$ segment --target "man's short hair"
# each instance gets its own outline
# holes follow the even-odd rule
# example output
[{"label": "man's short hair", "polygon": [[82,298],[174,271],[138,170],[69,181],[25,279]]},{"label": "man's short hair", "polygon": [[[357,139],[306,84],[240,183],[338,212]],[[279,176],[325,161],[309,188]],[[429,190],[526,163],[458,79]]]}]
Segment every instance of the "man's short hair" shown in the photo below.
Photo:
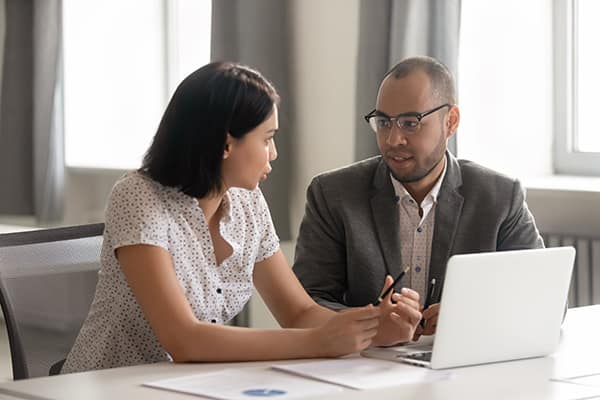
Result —
[{"label": "man's short hair", "polygon": [[389,70],[385,75],[384,79],[391,75],[396,79],[403,78],[414,72],[419,71],[426,73],[429,78],[432,85],[433,93],[442,103],[456,104],[456,93],[454,79],[448,68],[442,63],[434,58],[425,56],[418,56],[404,59]]}]

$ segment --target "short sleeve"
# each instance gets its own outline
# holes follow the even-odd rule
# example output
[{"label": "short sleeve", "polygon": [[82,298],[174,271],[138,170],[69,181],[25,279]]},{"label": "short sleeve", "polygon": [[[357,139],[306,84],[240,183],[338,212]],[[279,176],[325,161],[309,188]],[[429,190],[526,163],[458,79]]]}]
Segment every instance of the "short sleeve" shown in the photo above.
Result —
[{"label": "short sleeve", "polygon": [[161,198],[158,186],[149,179],[134,173],[126,176],[116,183],[112,190],[107,204],[105,228],[110,237],[112,250],[128,245],[143,244],[153,245],[168,249],[168,216],[166,212],[164,202]]},{"label": "short sleeve", "polygon": [[258,215],[258,219],[262,222],[262,226],[260,230],[259,245],[256,262],[262,261],[270,257],[279,250],[279,240],[271,216],[267,203],[260,189],[256,189],[254,198],[256,210]]}]

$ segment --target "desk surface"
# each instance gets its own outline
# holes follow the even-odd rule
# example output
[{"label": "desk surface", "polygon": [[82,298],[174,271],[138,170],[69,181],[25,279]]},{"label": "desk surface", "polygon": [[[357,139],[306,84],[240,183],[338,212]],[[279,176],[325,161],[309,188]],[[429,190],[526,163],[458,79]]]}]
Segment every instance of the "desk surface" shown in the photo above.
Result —
[{"label": "desk surface", "polygon": [[[453,375],[451,379],[430,383],[402,385],[381,390],[361,391],[346,389],[327,398],[334,399],[412,399],[427,400],[450,399],[523,399],[531,400],[568,399],[600,399],[600,387],[589,387],[554,381],[549,379],[600,373],[600,305],[569,309],[563,328],[560,347],[556,353],[548,357],[452,369]],[[201,397],[154,389],[140,386],[145,382],[228,368],[267,368],[274,362],[250,362],[245,363],[211,364],[180,364],[162,363],[31,379],[0,384],[0,394],[27,399],[148,399],[197,399]]]}]

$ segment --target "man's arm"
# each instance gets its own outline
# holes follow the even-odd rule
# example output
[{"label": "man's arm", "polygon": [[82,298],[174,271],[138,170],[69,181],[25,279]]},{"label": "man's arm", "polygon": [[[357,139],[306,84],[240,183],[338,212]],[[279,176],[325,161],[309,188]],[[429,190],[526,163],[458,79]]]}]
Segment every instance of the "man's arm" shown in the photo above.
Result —
[{"label": "man's arm", "polygon": [[510,209],[507,217],[501,225],[498,236],[497,251],[523,249],[544,248],[544,243],[535,224],[534,218],[529,210],[525,201],[525,196],[524,191],[518,180],[514,180]]},{"label": "man's arm", "polygon": [[318,304],[334,310],[342,309],[347,307],[344,301],[344,295],[347,286],[346,267],[346,249],[344,231],[342,222],[332,211],[330,205],[334,199],[327,198],[318,177],[313,179],[307,190],[307,199],[304,217],[301,224],[296,247],[293,270],[308,293]]}]

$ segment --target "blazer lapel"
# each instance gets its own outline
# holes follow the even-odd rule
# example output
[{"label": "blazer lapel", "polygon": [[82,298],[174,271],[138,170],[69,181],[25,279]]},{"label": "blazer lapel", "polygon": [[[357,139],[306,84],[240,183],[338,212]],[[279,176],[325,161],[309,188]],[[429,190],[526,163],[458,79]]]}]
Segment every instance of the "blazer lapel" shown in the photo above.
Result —
[{"label": "blazer lapel", "polygon": [[385,262],[386,271],[395,279],[400,272],[402,260],[401,257],[399,237],[399,214],[394,190],[390,178],[388,169],[383,159],[381,159],[374,176],[373,185],[373,190],[370,202],[375,228]]},{"label": "blazer lapel", "polygon": [[[464,199],[456,190],[462,185],[462,177],[458,161],[448,152],[446,153],[448,165],[445,178],[440,190],[438,197],[435,214],[435,224],[431,251],[429,276],[436,279],[436,286],[442,288],[446,270],[446,264],[451,252],[458,224],[462,211]],[[439,302],[441,295],[441,290],[438,290],[435,301]]]}]

